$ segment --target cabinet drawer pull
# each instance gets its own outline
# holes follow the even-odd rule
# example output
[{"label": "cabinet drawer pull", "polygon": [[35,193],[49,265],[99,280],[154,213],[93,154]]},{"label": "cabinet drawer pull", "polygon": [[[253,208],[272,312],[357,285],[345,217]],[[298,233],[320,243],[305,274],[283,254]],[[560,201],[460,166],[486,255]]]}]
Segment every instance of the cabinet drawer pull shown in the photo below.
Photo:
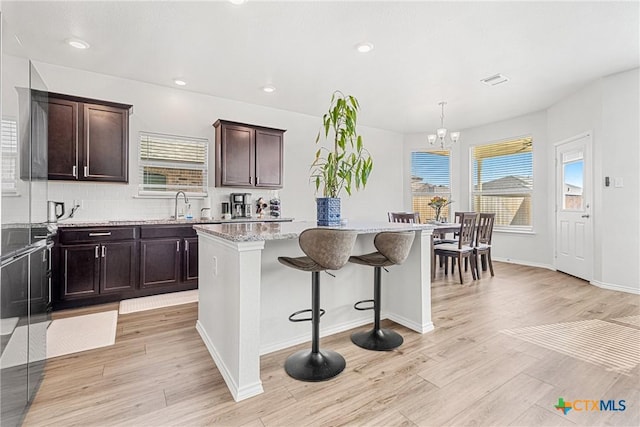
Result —
[{"label": "cabinet drawer pull", "polygon": [[84,177],[87,177],[88,175],[88,166],[84,166]]},{"label": "cabinet drawer pull", "polygon": [[93,233],[89,233],[89,237],[107,236],[111,236],[111,232],[97,232]]},{"label": "cabinet drawer pull", "polygon": [[73,166],[72,167],[72,176],[75,178],[77,178],[77,166],[75,165]]},{"label": "cabinet drawer pull", "polygon": [[178,241],[180,240],[176,241],[176,251],[179,252],[180,250],[180,241]]},{"label": "cabinet drawer pull", "polygon": [[99,246],[95,246],[95,257],[96,259],[99,258]]},{"label": "cabinet drawer pull", "polygon": [[102,246],[102,257],[104,258],[106,255],[106,246]]}]

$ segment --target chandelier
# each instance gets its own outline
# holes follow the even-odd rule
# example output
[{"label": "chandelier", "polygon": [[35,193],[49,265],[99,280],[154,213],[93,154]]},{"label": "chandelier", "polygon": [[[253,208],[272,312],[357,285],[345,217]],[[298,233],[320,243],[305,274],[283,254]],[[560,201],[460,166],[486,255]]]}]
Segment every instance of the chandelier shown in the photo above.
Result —
[{"label": "chandelier", "polygon": [[[436,134],[429,134],[427,137],[429,144],[433,146],[439,138],[441,148],[444,148],[449,145],[444,138],[447,136],[448,130],[444,126],[444,107],[447,103],[444,101],[442,101],[437,104],[441,106],[441,126],[436,130]],[[452,144],[456,143],[460,136],[460,132],[450,132],[449,137]]]}]

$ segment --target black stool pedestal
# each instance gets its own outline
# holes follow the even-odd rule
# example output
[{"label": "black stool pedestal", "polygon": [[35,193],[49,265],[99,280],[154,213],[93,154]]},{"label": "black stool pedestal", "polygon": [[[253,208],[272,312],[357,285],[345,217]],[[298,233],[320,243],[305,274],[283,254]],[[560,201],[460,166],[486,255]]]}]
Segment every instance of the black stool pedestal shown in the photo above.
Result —
[{"label": "black stool pedestal", "polygon": [[359,308],[358,304],[365,302],[371,302],[371,300],[357,302],[354,306],[357,310],[361,310],[374,309],[374,328],[368,331],[352,333],[351,338],[352,342],[358,346],[369,350],[386,351],[394,349],[400,346],[403,342],[403,337],[392,330],[380,328],[381,292],[381,267],[374,267],[374,292],[373,307],[363,308]]},{"label": "black stool pedestal", "polygon": [[400,334],[388,329],[373,329],[368,331],[352,333],[351,338],[352,342],[358,346],[369,350],[386,351],[394,349],[403,344],[403,338]]},{"label": "black stool pedestal", "polygon": [[314,353],[313,351],[306,349],[297,352],[289,356],[285,363],[285,370],[289,376],[302,381],[322,381],[336,376],[343,371],[346,365],[345,359],[337,352],[330,350],[325,350]]}]

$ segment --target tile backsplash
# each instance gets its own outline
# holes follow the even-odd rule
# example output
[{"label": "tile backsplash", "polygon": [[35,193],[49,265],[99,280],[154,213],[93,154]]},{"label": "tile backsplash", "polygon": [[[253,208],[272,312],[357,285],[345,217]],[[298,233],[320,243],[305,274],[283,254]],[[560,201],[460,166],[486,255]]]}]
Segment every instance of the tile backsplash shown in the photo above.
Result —
[{"label": "tile backsplash", "polygon": [[[48,199],[65,203],[66,217],[74,205],[74,201],[81,204],[81,208],[77,210],[72,221],[118,220],[161,219],[173,216],[175,198],[155,198],[139,197],[134,186],[102,183],[80,183],[49,181],[48,192]],[[197,198],[193,197],[189,199],[194,217],[199,219],[201,207],[210,207],[213,219],[221,219],[221,203],[229,201],[229,195],[233,192],[248,192],[252,194],[251,201],[253,205],[260,196],[268,200],[279,195],[277,190],[265,191],[257,191],[249,189],[224,189],[213,187],[208,187],[209,196],[205,198]],[[184,208],[184,200],[180,198],[178,204],[179,210]],[[255,206],[252,211],[255,217]]]}]

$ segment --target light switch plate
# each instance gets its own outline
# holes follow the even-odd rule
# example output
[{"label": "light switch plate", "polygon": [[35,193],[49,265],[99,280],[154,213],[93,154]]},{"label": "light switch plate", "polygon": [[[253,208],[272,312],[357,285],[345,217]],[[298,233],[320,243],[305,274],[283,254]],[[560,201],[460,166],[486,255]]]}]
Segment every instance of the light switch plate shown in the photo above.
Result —
[{"label": "light switch plate", "polygon": [[623,182],[623,178],[621,177],[614,177],[614,187],[617,188],[621,188],[624,186]]}]

